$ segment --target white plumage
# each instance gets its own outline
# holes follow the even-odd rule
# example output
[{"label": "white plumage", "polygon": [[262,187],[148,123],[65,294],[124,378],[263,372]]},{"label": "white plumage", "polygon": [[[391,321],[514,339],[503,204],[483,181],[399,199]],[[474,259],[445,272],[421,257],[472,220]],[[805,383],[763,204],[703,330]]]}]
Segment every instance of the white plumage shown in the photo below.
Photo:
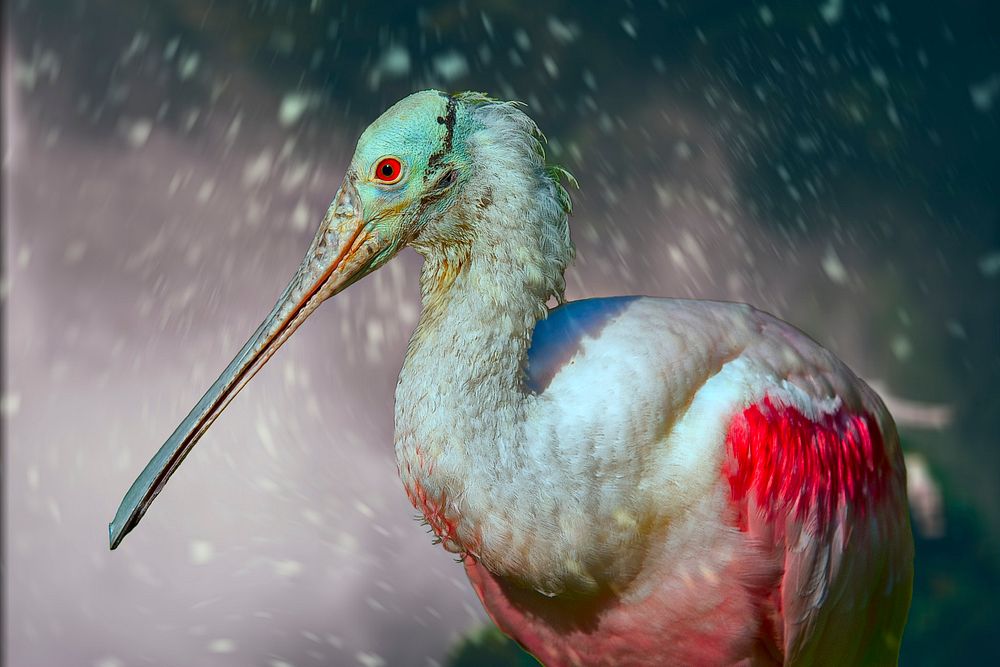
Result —
[{"label": "white plumage", "polygon": [[343,184],[293,282],[265,322],[132,486],[111,527],[114,547],[134,525],[182,459],[231,398],[319,303],[382,265],[406,244],[425,257],[420,279],[423,309],[403,364],[396,393],[395,453],[406,492],[448,550],[462,555],[472,583],[495,621],[548,665],[881,664],[895,660],[909,603],[913,548],[905,502],[905,472],[893,421],[875,393],[829,352],[791,326],[743,304],[630,297],[578,301],[547,310],[549,300],[563,301],[564,271],[574,255],[568,232],[569,197],[559,182],[566,172],[545,165],[538,128],[515,106],[474,94],[448,95],[429,90],[403,99],[364,132]]}]

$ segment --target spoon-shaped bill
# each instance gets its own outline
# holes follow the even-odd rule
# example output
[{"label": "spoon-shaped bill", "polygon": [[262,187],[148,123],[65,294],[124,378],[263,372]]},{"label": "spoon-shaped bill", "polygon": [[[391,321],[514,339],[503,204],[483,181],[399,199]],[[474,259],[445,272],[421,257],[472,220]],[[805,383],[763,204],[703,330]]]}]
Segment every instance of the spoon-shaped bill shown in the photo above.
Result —
[{"label": "spoon-shaped bill", "polygon": [[207,392],[156,453],[126,493],[110,526],[110,548],[115,549],[140,520],[152,502],[189,452],[233,398],[301,324],[324,300],[344,289],[371,271],[376,260],[385,254],[386,242],[366,228],[361,201],[354,186],[352,174],[348,174],[320,226],[318,232],[300,266],[269,314]]}]

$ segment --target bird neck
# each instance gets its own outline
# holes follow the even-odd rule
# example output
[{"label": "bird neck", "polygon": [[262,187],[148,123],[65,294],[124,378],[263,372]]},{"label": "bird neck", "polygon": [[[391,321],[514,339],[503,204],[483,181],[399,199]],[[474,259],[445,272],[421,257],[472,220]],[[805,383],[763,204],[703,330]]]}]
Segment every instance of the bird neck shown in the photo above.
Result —
[{"label": "bird neck", "polygon": [[[528,395],[521,383],[526,356],[536,322],[546,314],[546,303],[551,297],[562,301],[565,284],[563,274],[574,253],[568,234],[568,197],[558,182],[531,160],[514,161],[515,169],[501,170],[504,161],[494,155],[495,170],[486,169],[462,189],[450,211],[409,244],[425,258],[420,278],[422,313],[411,339],[400,378],[397,403],[405,418],[414,410],[427,411],[426,405],[416,405],[418,397],[429,391],[452,400],[437,418],[471,416],[462,412],[515,411]],[[495,438],[496,433],[482,433],[484,438]]]},{"label": "bird neck", "polygon": [[[462,243],[411,243],[425,259],[420,279],[423,306],[419,321],[411,339],[396,391],[396,457],[407,494],[449,551],[480,555],[483,526],[501,517],[503,504],[513,493],[531,459],[521,454],[526,416],[536,397],[524,388],[522,375],[535,323],[546,314],[546,301],[562,284],[562,270],[570,258],[553,254],[552,247],[538,242],[538,227],[552,223],[541,218],[552,207],[530,210],[510,210],[499,195],[490,207],[479,211],[481,232]],[[557,209],[565,226],[565,211]]]},{"label": "bird neck", "polygon": [[[546,314],[547,288],[538,278],[542,267],[524,262],[528,255],[509,242],[497,244],[486,238],[462,243],[417,248],[425,258],[420,278],[422,305],[420,318],[410,341],[397,388],[397,417],[403,417],[403,425],[443,424],[445,420],[479,425],[475,433],[465,433],[466,443],[447,442],[448,448],[470,448],[484,442],[495,442],[501,430],[514,428],[515,417],[529,394],[523,386],[523,370],[535,323]],[[444,433],[422,434],[426,438],[442,439]],[[487,413],[495,416],[486,423],[481,416]]]},{"label": "bird neck", "polygon": [[464,394],[471,409],[483,410],[516,403],[526,395],[522,383],[523,368],[532,333],[537,321],[545,315],[547,295],[526,275],[534,270],[518,266],[516,258],[502,247],[486,253],[471,245],[460,247],[451,247],[427,256],[420,277],[422,300],[421,316],[409,344],[401,379],[411,379],[423,384],[431,380],[439,381],[444,389]]}]

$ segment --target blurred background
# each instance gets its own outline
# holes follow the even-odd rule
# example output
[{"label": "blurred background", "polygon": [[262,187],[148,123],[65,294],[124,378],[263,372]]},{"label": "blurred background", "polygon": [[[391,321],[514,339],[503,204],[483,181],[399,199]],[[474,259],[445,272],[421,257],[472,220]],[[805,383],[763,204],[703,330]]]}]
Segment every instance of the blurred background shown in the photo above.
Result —
[{"label": "blurred background", "polygon": [[916,583],[901,662],[908,665],[1000,664],[994,611],[1000,584],[1000,126],[1000,4],[993,2],[722,1],[341,3],[330,0],[6,0],[3,33],[3,542],[3,662],[16,667],[163,665],[364,665],[528,664],[493,632],[460,568],[420,527],[398,481],[392,450],[392,392],[407,340],[418,314],[418,257],[410,252],[321,308],[220,419],[135,532],[114,554],[107,550],[107,524],[135,475],[265,315],[303,254],[366,125],[396,100],[418,89],[477,90],[524,102],[549,139],[548,154],[580,179],[571,224],[579,255],[568,275],[569,298],[627,293],[748,301],[799,325],[880,389],[896,416],[910,461],[917,536]]}]

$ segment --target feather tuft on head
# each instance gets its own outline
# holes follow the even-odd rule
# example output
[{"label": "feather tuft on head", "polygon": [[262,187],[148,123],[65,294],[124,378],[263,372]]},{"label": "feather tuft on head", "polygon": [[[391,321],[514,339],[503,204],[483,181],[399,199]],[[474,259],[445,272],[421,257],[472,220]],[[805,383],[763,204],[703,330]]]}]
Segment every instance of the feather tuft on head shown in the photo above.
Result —
[{"label": "feather tuft on head", "polygon": [[504,166],[504,173],[522,175],[526,181],[516,184],[527,189],[537,213],[534,217],[538,224],[538,229],[528,231],[537,235],[539,255],[531,273],[536,276],[546,295],[553,297],[560,303],[564,302],[565,282],[563,273],[576,254],[570,235],[568,217],[572,210],[572,200],[563,182],[578,188],[578,182],[568,170],[558,165],[546,163],[545,137],[533,120],[522,110],[527,105],[518,101],[502,101],[480,92],[463,92],[451,96],[468,109],[481,127],[483,136],[477,137],[475,132],[469,139],[471,144],[485,146],[491,157]]}]

